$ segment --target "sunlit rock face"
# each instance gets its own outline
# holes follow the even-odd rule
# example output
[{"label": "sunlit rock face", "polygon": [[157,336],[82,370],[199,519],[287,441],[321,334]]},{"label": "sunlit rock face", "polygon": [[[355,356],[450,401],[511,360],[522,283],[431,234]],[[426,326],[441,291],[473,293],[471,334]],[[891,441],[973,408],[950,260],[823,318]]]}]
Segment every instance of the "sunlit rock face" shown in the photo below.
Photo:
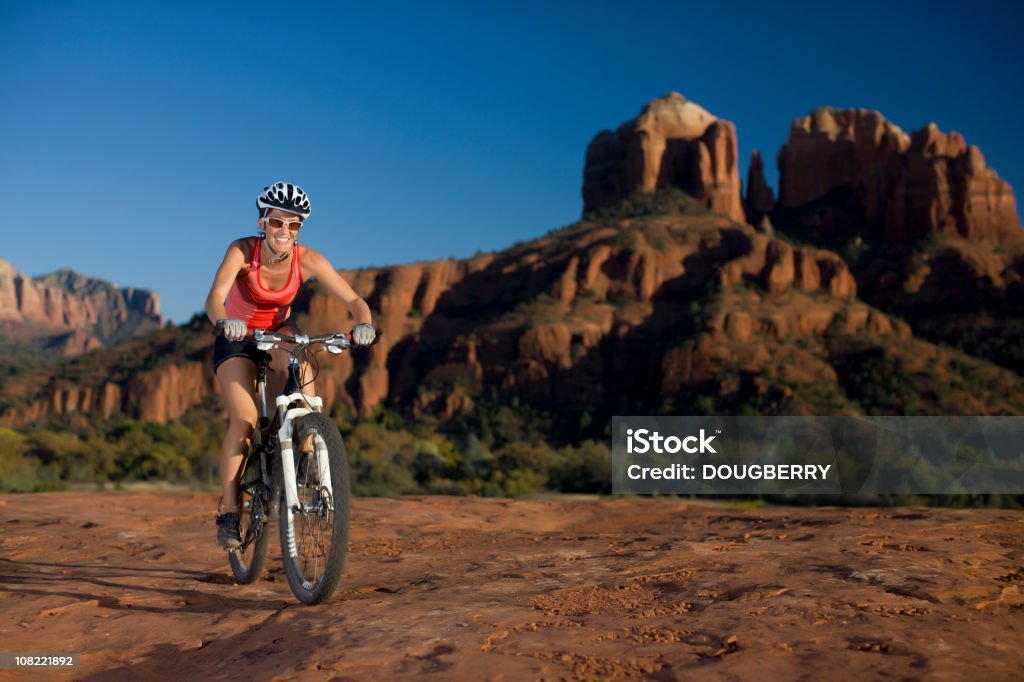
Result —
[{"label": "sunlit rock face", "polygon": [[1018,245],[1024,240],[1011,187],[987,167],[979,148],[967,144],[959,132],[943,133],[933,123],[909,136],[874,110],[822,108],[793,122],[788,140],[777,156],[780,177],[779,208],[799,211],[815,205],[821,208],[805,220],[825,234],[861,227],[890,244],[910,244],[932,233],[963,237],[969,240],[1003,246]]},{"label": "sunlit rock face", "polygon": [[744,221],[738,165],[737,137],[734,124],[714,116],[697,104],[674,92],[649,102],[637,117],[623,124],[615,131],[602,131],[591,141],[586,153],[583,191],[584,213],[611,206],[634,194],[647,194],[664,187],[677,187],[715,211],[725,214],[737,222]]},{"label": "sunlit rock face", "polygon": [[19,272],[8,262],[0,259],[0,336],[12,340],[32,340],[54,352],[66,355],[74,355],[90,351],[108,342],[122,340],[143,332],[159,328],[162,324],[158,296],[150,291],[131,288],[119,288],[111,283],[81,275],[71,270],[63,270],[44,276],[31,278]]}]

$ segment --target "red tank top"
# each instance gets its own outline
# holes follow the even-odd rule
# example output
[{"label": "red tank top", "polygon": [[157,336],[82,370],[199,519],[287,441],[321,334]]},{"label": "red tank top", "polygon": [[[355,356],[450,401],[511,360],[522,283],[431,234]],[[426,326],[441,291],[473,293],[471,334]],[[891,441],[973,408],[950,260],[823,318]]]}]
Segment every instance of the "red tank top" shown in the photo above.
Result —
[{"label": "red tank top", "polygon": [[297,243],[293,249],[293,256],[288,280],[284,287],[278,290],[270,290],[263,286],[260,278],[263,237],[255,239],[249,268],[246,273],[235,280],[224,303],[228,317],[244,320],[250,332],[256,329],[274,330],[287,319],[291,311],[291,304],[302,282],[300,258],[300,247]]}]

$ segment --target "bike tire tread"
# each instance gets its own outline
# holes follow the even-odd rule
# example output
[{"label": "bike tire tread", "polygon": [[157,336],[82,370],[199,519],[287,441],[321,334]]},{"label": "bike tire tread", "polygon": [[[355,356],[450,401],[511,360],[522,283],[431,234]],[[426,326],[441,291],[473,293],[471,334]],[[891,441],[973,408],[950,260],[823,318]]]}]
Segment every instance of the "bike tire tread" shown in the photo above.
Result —
[{"label": "bike tire tread", "polygon": [[280,530],[282,554],[287,580],[294,595],[304,604],[315,605],[329,598],[339,584],[347,554],[351,489],[347,454],[341,435],[333,421],[321,413],[312,412],[296,420],[293,441],[301,444],[312,431],[319,432],[327,448],[334,499],[334,523],[331,543],[326,562],[324,578],[310,591],[304,587],[288,553],[288,523],[285,515],[289,513],[283,500],[281,504]]}]

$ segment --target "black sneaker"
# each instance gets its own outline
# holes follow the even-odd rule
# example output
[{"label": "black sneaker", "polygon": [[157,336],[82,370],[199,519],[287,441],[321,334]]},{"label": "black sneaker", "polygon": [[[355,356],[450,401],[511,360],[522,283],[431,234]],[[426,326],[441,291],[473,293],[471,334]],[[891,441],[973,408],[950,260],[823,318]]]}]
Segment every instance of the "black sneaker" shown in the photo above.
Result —
[{"label": "black sneaker", "polygon": [[241,546],[240,527],[240,515],[236,512],[228,512],[223,514],[218,514],[216,521],[217,529],[217,540],[223,549],[230,551]]}]

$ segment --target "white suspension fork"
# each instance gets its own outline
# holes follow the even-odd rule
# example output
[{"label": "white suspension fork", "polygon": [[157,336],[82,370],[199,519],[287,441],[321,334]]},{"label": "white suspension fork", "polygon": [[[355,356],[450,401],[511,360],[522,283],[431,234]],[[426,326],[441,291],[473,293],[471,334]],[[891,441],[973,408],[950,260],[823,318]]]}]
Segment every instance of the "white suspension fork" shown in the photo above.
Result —
[{"label": "white suspension fork", "polygon": [[[295,407],[286,411],[279,430],[280,453],[287,513],[298,507],[299,502],[298,497],[293,443],[294,421],[314,411],[319,412],[322,407],[322,399],[314,396],[306,396],[297,393],[287,396],[281,395],[277,397],[276,403],[279,414],[286,409],[289,404],[298,400],[306,403],[312,407]],[[328,453],[323,438],[315,440],[316,446],[315,451],[320,484],[324,488],[331,494],[329,499],[333,500],[333,494]]]}]

